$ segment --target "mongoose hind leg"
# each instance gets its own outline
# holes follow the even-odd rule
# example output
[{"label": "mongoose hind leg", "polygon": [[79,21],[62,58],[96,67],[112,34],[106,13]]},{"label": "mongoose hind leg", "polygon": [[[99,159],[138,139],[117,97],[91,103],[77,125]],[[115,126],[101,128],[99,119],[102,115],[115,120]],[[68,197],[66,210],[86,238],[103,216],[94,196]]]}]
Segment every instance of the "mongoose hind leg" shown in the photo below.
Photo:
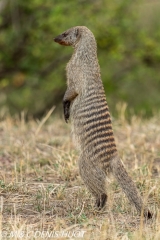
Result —
[{"label": "mongoose hind leg", "polygon": [[96,207],[99,209],[103,208],[107,200],[106,187],[106,176],[104,171],[98,167],[94,165],[95,164],[84,157],[81,156],[79,160],[79,168],[80,174],[84,182],[88,189],[93,195],[96,199]]}]

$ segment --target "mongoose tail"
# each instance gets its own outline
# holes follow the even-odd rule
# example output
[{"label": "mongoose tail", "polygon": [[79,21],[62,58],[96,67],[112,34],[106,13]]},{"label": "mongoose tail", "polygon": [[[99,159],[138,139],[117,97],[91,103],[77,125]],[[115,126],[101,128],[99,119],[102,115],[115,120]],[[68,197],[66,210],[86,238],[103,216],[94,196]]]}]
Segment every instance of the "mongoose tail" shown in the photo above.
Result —
[{"label": "mongoose tail", "polygon": [[120,159],[119,156],[117,156],[112,159],[110,164],[112,173],[118,182],[121,187],[128,198],[130,202],[134,203],[134,204],[136,208],[139,213],[143,212],[144,217],[149,218],[149,219],[152,218],[152,215],[150,211],[146,208],[145,207],[142,201],[141,197],[138,192],[135,184],[132,180],[130,176],[129,176]]}]

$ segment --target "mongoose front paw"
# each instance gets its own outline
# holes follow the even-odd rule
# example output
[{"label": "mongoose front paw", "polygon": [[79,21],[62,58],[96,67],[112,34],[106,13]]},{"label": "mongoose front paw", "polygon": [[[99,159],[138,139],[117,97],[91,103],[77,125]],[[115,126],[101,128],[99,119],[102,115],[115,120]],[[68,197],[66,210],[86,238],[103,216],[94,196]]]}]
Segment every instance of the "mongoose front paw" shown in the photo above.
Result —
[{"label": "mongoose front paw", "polygon": [[96,199],[96,206],[99,210],[103,208],[107,200],[107,196],[104,192],[104,194],[101,194],[99,198]]},{"label": "mongoose front paw", "polygon": [[70,116],[70,101],[66,100],[64,101],[63,102],[64,116],[66,122],[67,124]]}]

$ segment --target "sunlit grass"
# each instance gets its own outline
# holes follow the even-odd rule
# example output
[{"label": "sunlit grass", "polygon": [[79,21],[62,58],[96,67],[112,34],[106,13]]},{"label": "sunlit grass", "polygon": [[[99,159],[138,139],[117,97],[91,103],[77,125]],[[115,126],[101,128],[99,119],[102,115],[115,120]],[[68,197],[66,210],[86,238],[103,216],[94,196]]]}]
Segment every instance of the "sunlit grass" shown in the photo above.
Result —
[{"label": "sunlit grass", "polygon": [[71,139],[70,128],[62,119],[50,118],[48,122],[37,122],[32,120],[27,123],[22,119],[20,120],[8,117],[0,123],[0,210],[1,214],[0,221],[1,230],[6,231],[15,231],[44,230],[81,229],[85,230],[84,239],[111,239],[115,240],[120,239],[141,240],[160,239],[160,216],[159,212],[160,204],[160,133],[159,116],[156,116],[149,120],[144,120],[135,116],[132,117],[130,124],[125,120],[125,105],[119,111],[119,117],[117,120],[113,119],[113,126],[119,153],[127,169],[154,215],[153,220],[146,221],[140,218],[135,209],[128,201],[117,183],[113,178],[109,178],[108,182],[108,192],[109,198],[106,206],[102,211],[97,211],[94,206],[94,199],[87,190],[79,176],[77,160],[78,160],[78,152],[76,151]]}]

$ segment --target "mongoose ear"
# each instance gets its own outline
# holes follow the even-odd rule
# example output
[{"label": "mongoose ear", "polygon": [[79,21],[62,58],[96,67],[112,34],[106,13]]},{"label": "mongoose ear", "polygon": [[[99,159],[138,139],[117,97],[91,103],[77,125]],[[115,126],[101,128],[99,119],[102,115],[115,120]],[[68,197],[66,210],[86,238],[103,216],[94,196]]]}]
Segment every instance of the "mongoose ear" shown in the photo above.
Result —
[{"label": "mongoose ear", "polygon": [[75,32],[75,35],[77,39],[80,35],[80,30],[77,28]]}]

